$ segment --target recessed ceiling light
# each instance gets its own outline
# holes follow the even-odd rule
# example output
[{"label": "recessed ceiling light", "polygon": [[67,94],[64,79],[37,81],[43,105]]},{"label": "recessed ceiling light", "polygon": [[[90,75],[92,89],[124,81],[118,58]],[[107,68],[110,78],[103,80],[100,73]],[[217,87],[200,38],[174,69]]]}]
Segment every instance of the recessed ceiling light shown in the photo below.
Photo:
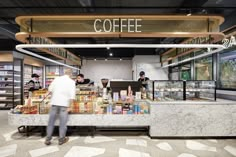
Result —
[{"label": "recessed ceiling light", "polygon": [[109,56],[113,56],[113,52],[112,54],[110,51]]},{"label": "recessed ceiling light", "polygon": [[189,13],[185,16],[191,16],[193,14]]},{"label": "recessed ceiling light", "polygon": [[111,47],[107,47],[107,50],[111,49],[109,48]]},{"label": "recessed ceiling light", "polygon": [[190,9],[189,11],[188,9],[186,17],[187,16],[191,16],[192,14]]}]

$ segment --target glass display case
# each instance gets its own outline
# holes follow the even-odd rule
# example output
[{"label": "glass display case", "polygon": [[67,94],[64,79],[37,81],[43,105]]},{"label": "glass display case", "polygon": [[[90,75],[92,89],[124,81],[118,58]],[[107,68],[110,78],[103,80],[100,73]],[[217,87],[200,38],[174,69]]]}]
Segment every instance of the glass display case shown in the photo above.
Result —
[{"label": "glass display case", "polygon": [[216,87],[215,89],[216,84],[215,81],[186,81],[186,100],[197,101],[215,101],[216,99]]},{"label": "glass display case", "polygon": [[147,82],[147,86],[146,90],[147,94],[147,98],[150,100],[154,100],[154,89],[153,91],[154,86],[153,88],[154,85],[152,80],[148,80]]},{"label": "glass display case", "polygon": [[154,101],[169,101],[184,100],[184,85],[183,81],[170,81],[161,80],[157,81],[154,81]]}]

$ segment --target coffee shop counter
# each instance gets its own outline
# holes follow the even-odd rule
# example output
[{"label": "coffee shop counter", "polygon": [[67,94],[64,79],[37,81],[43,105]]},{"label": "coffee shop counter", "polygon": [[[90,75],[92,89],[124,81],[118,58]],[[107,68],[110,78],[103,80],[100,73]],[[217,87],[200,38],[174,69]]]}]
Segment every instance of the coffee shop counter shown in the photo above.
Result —
[{"label": "coffee shop counter", "polygon": [[[69,115],[68,126],[93,126],[116,127],[122,126],[129,127],[138,127],[142,126],[144,127],[149,126],[149,133],[151,137],[211,137],[215,136],[220,137],[231,136],[236,136],[236,101],[231,101],[221,100],[214,102],[183,101],[173,102],[156,102],[145,100],[146,102],[150,104],[150,114],[124,114],[126,115],[118,114],[73,114]],[[48,116],[47,114],[14,114],[10,112],[8,114],[8,122],[10,125],[19,126],[23,125],[26,126],[47,126]],[[58,121],[55,123],[58,125]]]}]

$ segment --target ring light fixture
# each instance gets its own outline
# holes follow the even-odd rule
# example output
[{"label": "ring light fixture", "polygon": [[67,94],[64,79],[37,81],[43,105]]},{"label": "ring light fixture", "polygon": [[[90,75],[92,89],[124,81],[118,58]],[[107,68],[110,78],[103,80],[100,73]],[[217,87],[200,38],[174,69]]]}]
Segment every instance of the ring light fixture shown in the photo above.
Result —
[{"label": "ring light fixture", "polygon": [[[39,58],[50,62],[68,67],[74,69],[79,69],[72,66],[47,58],[25,49],[34,48],[108,48],[106,47],[113,48],[205,48],[212,51],[207,51],[206,53],[193,57],[174,63],[169,64],[162,67],[163,68],[170,67],[168,66],[173,66],[196,59],[208,56],[221,51],[226,48],[225,46],[218,44],[18,44],[20,45],[16,45],[16,50],[20,51],[22,53],[34,56]],[[213,49],[215,50],[210,50]]]}]

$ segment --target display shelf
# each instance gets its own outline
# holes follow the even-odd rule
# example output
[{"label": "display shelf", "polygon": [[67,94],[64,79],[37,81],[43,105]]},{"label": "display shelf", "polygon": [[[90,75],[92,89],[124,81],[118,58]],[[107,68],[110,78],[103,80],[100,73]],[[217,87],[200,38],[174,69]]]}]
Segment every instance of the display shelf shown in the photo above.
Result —
[{"label": "display shelf", "polygon": [[200,101],[203,100],[214,101],[216,100],[216,96],[215,81],[186,81],[186,100]]},{"label": "display shelf", "polygon": [[14,62],[0,62],[0,107],[1,109],[5,109],[14,108],[14,107],[22,102],[22,90],[21,92],[22,84],[22,64],[23,60],[14,58],[13,61]]},{"label": "display shelf", "polygon": [[[0,83],[13,83],[13,81],[4,81],[0,80]],[[16,81],[15,79],[14,83],[21,83],[21,81]]]},{"label": "display shelf", "polygon": [[[13,99],[9,99],[3,100],[0,99],[0,103],[9,102],[13,102]],[[14,102],[18,102],[22,100],[20,99],[14,99]]]},{"label": "display shelf", "polygon": [[[13,74],[9,74],[5,75],[0,74],[0,77],[4,77],[2,76],[7,77],[13,77]],[[14,77],[20,77],[20,75],[14,75]]]},{"label": "display shelf", "polygon": [[12,87],[14,86],[10,87],[1,87],[0,85],[0,89],[14,89],[12,88],[16,89],[20,89],[20,87]]},{"label": "display shelf", "polygon": [[0,106],[0,110],[10,110],[12,107],[13,106]]},{"label": "display shelf", "polygon": [[0,69],[0,71],[11,72],[21,72],[18,70],[10,70],[4,69]]},{"label": "display shelf", "polygon": [[0,96],[12,96],[16,95],[20,95],[20,93],[14,93],[15,94],[13,95],[13,93],[4,93],[0,93]]}]

